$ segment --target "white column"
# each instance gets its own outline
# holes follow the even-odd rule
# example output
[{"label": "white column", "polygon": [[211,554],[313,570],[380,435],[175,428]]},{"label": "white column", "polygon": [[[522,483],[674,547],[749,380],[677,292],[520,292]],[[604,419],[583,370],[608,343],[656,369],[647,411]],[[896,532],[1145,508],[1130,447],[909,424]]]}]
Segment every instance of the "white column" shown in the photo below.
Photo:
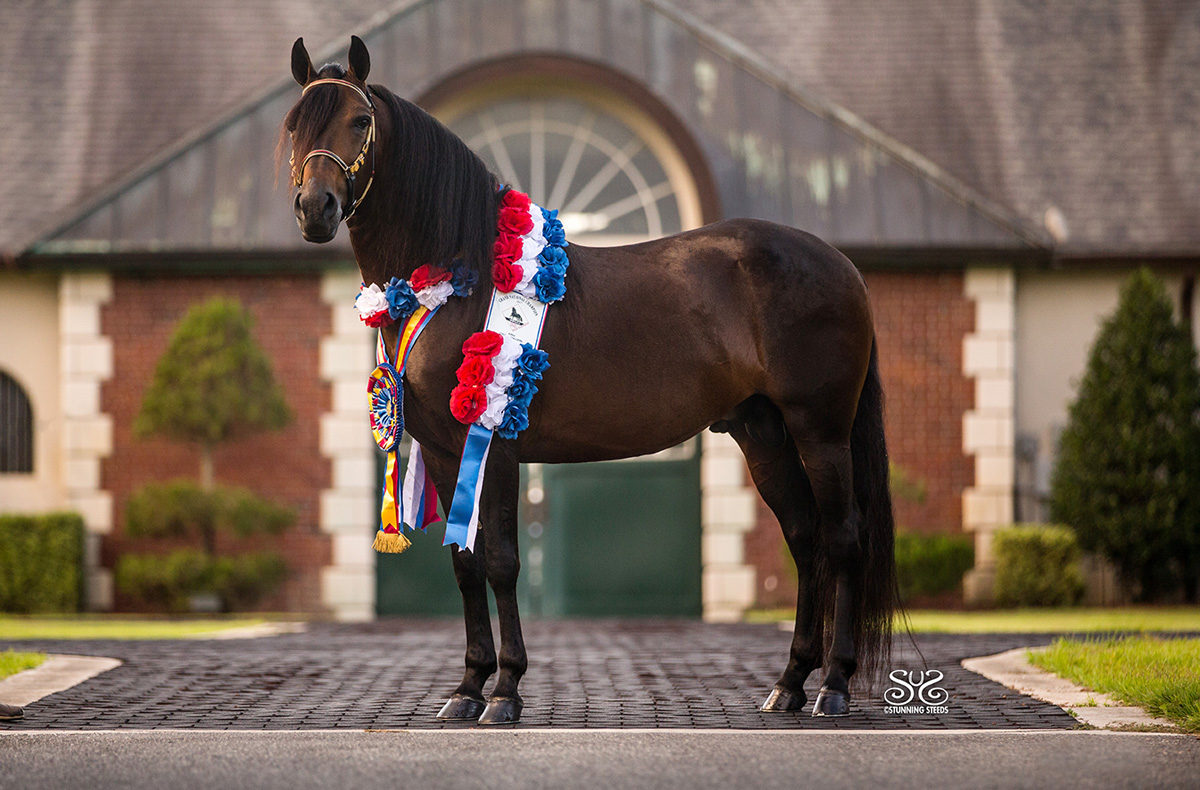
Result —
[{"label": "white column", "polygon": [[735,441],[727,434],[716,434],[706,431],[701,434],[702,556],[702,599],[704,620],[711,622],[737,621],[754,602],[756,580],[754,567],[745,563],[743,538],[756,524],[758,496],[748,479],[744,458]]},{"label": "white column", "polygon": [[111,571],[99,567],[99,537],[111,532],[113,524],[113,504],[111,494],[101,488],[101,460],[112,453],[113,429],[111,416],[101,412],[100,391],[102,382],[111,378],[113,373],[113,352],[111,339],[101,335],[100,306],[112,300],[112,279],[108,273],[64,274],[59,287],[61,355],[62,414],[64,419],[62,477],[66,507],[83,515],[88,534],[86,558],[89,609],[107,610],[112,608],[113,584]]},{"label": "white column", "polygon": [[1013,523],[1015,458],[1014,370],[1015,366],[1015,275],[1012,269],[996,268],[967,269],[964,285],[966,295],[976,303],[976,329],[964,339],[963,373],[975,381],[975,408],[963,416],[963,451],[975,457],[975,484],[963,493],[963,525],[975,534],[976,566],[964,576],[964,596],[968,603],[989,603],[993,597],[994,563],[991,551],[992,537],[997,528]]},{"label": "white column", "polygon": [[375,556],[372,546],[371,528],[378,516],[375,511],[375,452],[368,421],[367,378],[374,365],[374,331],[362,326],[352,305],[361,281],[357,271],[326,272],[322,281],[322,300],[331,306],[333,333],[322,339],[320,347],[320,375],[332,388],[332,410],[320,418],[320,452],[331,461],[332,472],[331,487],[321,492],[319,521],[322,531],[332,536],[332,564],[321,570],[321,599],[339,621],[366,621],[375,617]]}]

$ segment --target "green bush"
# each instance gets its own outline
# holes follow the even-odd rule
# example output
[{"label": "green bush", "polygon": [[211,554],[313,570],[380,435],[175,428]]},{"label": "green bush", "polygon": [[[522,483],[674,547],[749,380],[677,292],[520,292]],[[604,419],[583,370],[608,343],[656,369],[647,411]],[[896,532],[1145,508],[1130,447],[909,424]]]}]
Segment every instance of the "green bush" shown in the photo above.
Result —
[{"label": "green bush", "polygon": [[962,535],[933,534],[929,535],[900,532],[895,536],[895,549],[897,573],[901,600],[906,602],[917,595],[932,595],[957,589],[965,572],[974,565],[974,547],[970,538]]},{"label": "green bush", "polygon": [[1080,549],[1074,532],[1067,527],[1046,525],[1015,525],[997,531],[993,537],[992,548],[996,566],[994,590],[997,604],[1001,606],[1055,606],[1072,605],[1078,602],[1084,592],[1084,583],[1079,567]]},{"label": "green bush", "polygon": [[177,613],[188,612],[192,595],[215,594],[219,599],[225,612],[253,606],[278,587],[286,575],[286,562],[274,552],[251,553],[230,557],[212,557],[193,549],[181,549],[166,555],[125,554],[118,560],[115,573],[115,583],[121,592],[143,603]]},{"label": "green bush", "polygon": [[1181,591],[1194,596],[1200,576],[1200,373],[1196,370],[1196,352],[1189,329],[1174,318],[1172,304],[1161,281],[1144,268],[1131,275],[1123,287],[1116,312],[1103,322],[1092,349],[1062,437],[1051,485],[1051,518],[1074,529],[1082,548],[1110,559],[1137,600],[1170,599]]},{"label": "green bush", "polygon": [[202,540],[211,554],[217,532],[225,531],[241,537],[257,533],[277,534],[295,523],[296,514],[293,509],[266,500],[245,489],[219,486],[207,492],[191,480],[182,479],[163,483],[148,483],[132,495],[126,508],[126,534],[132,537],[161,538],[192,538]]},{"label": "green bush", "polygon": [[81,517],[71,513],[52,513],[36,516],[0,515],[0,611],[14,613],[79,612],[84,606],[84,525]]}]

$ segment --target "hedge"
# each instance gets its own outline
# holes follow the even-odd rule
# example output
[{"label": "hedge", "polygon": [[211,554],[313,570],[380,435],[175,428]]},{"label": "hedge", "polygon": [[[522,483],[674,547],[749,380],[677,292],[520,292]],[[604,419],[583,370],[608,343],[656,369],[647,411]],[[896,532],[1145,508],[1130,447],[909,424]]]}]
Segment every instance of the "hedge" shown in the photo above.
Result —
[{"label": "hedge", "polygon": [[993,538],[992,549],[996,565],[994,589],[997,604],[1001,606],[1062,606],[1076,604],[1084,593],[1084,582],[1078,565],[1080,550],[1074,531],[1066,527],[1051,525],[1015,525],[997,531]]},{"label": "hedge", "polygon": [[0,611],[8,613],[70,613],[80,611],[84,605],[84,551],[85,529],[82,517],[72,513],[51,513],[37,516],[15,515],[0,516]]},{"label": "hedge", "polygon": [[901,600],[906,602],[918,595],[932,595],[957,589],[961,583],[963,574],[974,565],[974,548],[971,540],[968,536],[939,534],[924,535],[914,533],[898,532],[895,537],[895,551],[897,576]]}]

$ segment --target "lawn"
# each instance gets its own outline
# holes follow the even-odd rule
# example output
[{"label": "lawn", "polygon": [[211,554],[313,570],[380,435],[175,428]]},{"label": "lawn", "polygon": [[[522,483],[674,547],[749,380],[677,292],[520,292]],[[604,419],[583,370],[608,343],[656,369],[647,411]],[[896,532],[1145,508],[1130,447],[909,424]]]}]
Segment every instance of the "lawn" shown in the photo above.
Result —
[{"label": "lawn", "polygon": [[[912,631],[916,633],[1098,633],[1154,631],[1200,632],[1200,607],[1154,607],[1080,608],[1043,608],[1008,610],[964,611],[914,610],[907,612]],[[750,611],[745,618],[749,622],[791,622],[795,616],[792,610],[771,609]],[[897,630],[903,630],[904,624],[898,619],[896,625]]]},{"label": "lawn", "polygon": [[1119,639],[1095,640],[1058,639],[1048,649],[1029,653],[1030,661],[1040,667],[1095,691],[1110,694],[1124,703],[1144,708],[1152,715],[1168,719],[1192,733],[1200,733],[1200,639],[1163,639],[1151,636],[1133,636]]},{"label": "lawn", "polygon": [[38,653],[16,652],[11,649],[0,653],[0,680],[24,670],[33,668],[41,664],[46,658],[45,654]]},{"label": "lawn", "polygon": [[212,633],[267,622],[263,617],[248,617],[209,619],[164,619],[128,618],[109,616],[37,617],[9,616],[0,615],[0,640],[43,639],[123,639],[140,640],[173,639]]}]

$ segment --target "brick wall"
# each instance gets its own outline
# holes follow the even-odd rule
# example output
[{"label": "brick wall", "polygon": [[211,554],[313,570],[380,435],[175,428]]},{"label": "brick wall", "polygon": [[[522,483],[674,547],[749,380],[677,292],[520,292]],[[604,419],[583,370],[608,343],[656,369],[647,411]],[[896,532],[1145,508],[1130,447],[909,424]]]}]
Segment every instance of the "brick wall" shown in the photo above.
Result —
[{"label": "brick wall", "polygon": [[[319,418],[330,409],[331,392],[319,375],[318,343],[331,329],[330,308],[320,300],[320,277],[289,275],[285,277],[246,277],[114,278],[112,300],[101,310],[102,332],[113,341],[113,376],[101,387],[102,410],[113,419],[113,452],[102,465],[102,488],[112,493],[114,504],[114,531],[104,541],[101,564],[110,568],[122,552],[150,548],[124,536],[124,511],[130,493],[147,482],[198,476],[199,454],[195,449],[159,438],[135,439],[131,427],[159,359],[177,323],[192,305],[217,295],[239,299],[255,316],[254,336],[271,359],[276,379],[282,384],[296,419],[281,432],[260,434],[219,448],[214,457],[216,481],[241,486],[297,509],[298,521],[284,536],[250,540],[238,545],[254,550],[270,548],[283,554],[292,572],[280,592],[262,605],[263,610],[321,612],[319,570],[331,562],[330,538],[318,528],[319,492],[330,485],[330,465],[319,448]],[[132,605],[118,594],[115,607],[127,609]]]},{"label": "brick wall", "polygon": [[[921,532],[962,532],[962,491],[974,484],[974,461],[963,452],[963,416],[974,404],[974,383],[963,375],[963,340],[974,328],[974,306],[965,294],[962,272],[908,272],[870,272],[865,275],[874,308],[881,372],[886,400],[887,438],[891,460],[926,487],[926,498],[920,503],[894,497],[897,526]],[[757,606],[783,606],[795,604],[795,584],[776,517],[759,501],[757,526],[746,537],[746,560],[757,567]]]}]

